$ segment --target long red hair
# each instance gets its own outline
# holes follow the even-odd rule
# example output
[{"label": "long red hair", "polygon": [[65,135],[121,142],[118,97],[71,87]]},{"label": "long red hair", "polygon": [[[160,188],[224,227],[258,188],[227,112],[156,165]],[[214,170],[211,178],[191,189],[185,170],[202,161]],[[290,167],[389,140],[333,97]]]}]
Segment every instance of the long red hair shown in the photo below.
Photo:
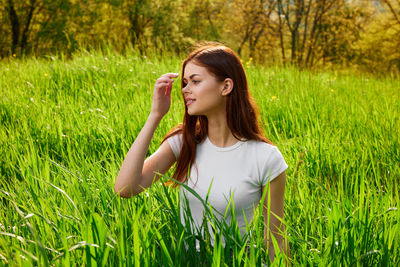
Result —
[{"label": "long red hair", "polygon": [[[263,133],[259,118],[259,111],[256,103],[250,94],[246,75],[240,59],[233,50],[221,44],[208,42],[203,44],[199,44],[187,57],[183,62],[181,75],[184,77],[185,66],[190,62],[194,63],[205,68],[216,77],[217,80],[223,81],[227,78],[232,79],[234,84],[231,93],[227,96],[226,113],[227,123],[234,137],[238,139],[255,140],[262,141],[274,145]],[[183,183],[187,182],[187,176],[192,166],[196,166],[195,162],[196,150],[196,145],[200,143],[206,138],[208,131],[208,121],[206,116],[202,115],[188,115],[186,104],[183,122],[175,126],[166,134],[161,143],[162,143],[171,136],[182,133],[182,146],[177,161],[173,178]],[[185,85],[182,77],[181,84],[182,89]],[[174,188],[179,184],[174,183]]]}]

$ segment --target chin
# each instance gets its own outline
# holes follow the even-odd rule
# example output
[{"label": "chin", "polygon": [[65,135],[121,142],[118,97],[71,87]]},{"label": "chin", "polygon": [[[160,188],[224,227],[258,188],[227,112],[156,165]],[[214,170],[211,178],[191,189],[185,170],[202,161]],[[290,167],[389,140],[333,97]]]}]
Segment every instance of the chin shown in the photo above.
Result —
[{"label": "chin", "polygon": [[201,115],[201,114],[191,111],[187,110],[187,114],[191,116],[196,116]]}]

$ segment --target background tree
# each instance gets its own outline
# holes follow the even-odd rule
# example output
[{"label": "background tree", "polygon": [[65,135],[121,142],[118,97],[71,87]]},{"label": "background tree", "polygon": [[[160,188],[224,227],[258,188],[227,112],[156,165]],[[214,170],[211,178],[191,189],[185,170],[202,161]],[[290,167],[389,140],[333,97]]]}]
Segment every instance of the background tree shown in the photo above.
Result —
[{"label": "background tree", "polygon": [[400,24],[400,0],[382,0],[382,1],[387,7],[390,11],[394,19],[397,24]]},{"label": "background tree", "polygon": [[[26,1],[2,0],[5,5],[3,16],[7,17],[9,27],[8,27],[10,46],[9,52],[13,55],[21,55],[32,52],[39,44],[41,49],[51,52],[64,49],[67,38],[65,35],[65,31],[68,19],[67,15],[72,6],[70,2],[58,0],[53,1],[47,0],[32,0]],[[2,48],[3,52],[8,49]]]},{"label": "background tree", "polygon": [[143,53],[180,53],[185,51],[188,46],[200,40],[220,41],[234,48],[245,61],[251,58],[258,63],[267,64],[283,64],[288,63],[301,67],[309,68],[325,66],[332,67],[354,66],[361,70],[380,72],[400,72],[400,0],[364,1],[360,0],[232,0],[227,2],[223,0],[196,0],[192,1],[176,0],[84,0],[0,0],[0,58],[24,55],[46,55],[60,52],[70,57],[78,49],[94,49],[106,46],[121,52],[131,48],[138,49]]},{"label": "background tree", "polygon": [[316,61],[321,61],[322,65],[341,65],[339,66],[347,65],[355,59],[357,55],[357,48],[352,45],[360,39],[360,33],[366,21],[366,16],[368,12],[361,2],[360,3],[352,2],[347,2],[347,3],[333,11],[329,15],[321,24],[321,35],[319,48],[320,52],[314,53],[314,55],[318,54]]},{"label": "background tree", "polygon": [[388,27],[388,36],[390,39],[385,41],[389,45],[388,49],[392,52],[388,57],[389,65],[390,66],[388,71],[395,70],[400,73],[400,14],[400,0],[383,0],[386,7],[391,14],[391,18],[389,15],[388,23],[384,26]]},{"label": "background tree", "polygon": [[[366,23],[360,31],[360,40],[356,43],[354,45],[359,52],[356,58],[351,63],[362,71],[372,72],[376,74],[389,73],[400,73],[400,53],[399,49],[400,45],[400,25],[391,11],[389,6],[386,5],[386,1],[382,1],[378,3],[370,4],[368,8],[368,13]],[[398,10],[394,4],[396,2],[392,1],[391,3],[394,10]]]},{"label": "background tree", "polygon": [[197,0],[190,2],[183,2],[182,8],[183,12],[187,12],[184,22],[180,25],[182,26],[184,35],[190,37],[195,40],[224,40],[223,34],[226,30],[227,23],[226,16],[229,16],[229,9],[227,5],[226,1],[218,0],[213,1],[205,0]]},{"label": "background tree", "polygon": [[233,27],[226,29],[233,35],[235,34],[238,40],[238,44],[237,51],[240,56],[245,46],[247,44],[249,57],[254,58],[257,45],[260,39],[270,26],[270,17],[273,11],[275,4],[274,0],[233,0],[230,8],[232,11],[231,18],[235,18],[233,21]]},{"label": "background tree", "polygon": [[[6,11],[9,19],[9,23],[11,27],[11,52],[14,56],[16,54],[18,48],[21,55],[25,50],[27,45],[27,41],[30,30],[31,23],[34,15],[39,6],[39,2],[35,0],[25,1],[21,4],[23,5],[15,6],[19,4],[14,2],[14,0],[6,0]],[[22,14],[18,14],[17,10],[21,11]]]},{"label": "background tree", "polygon": [[12,54],[10,48],[10,36],[11,34],[9,24],[9,20],[7,14],[5,2],[5,0],[1,0],[0,9],[0,59],[5,57],[8,56],[12,56]]},{"label": "background tree", "polygon": [[133,47],[135,47],[139,40],[143,37],[145,29],[148,24],[153,21],[156,15],[156,10],[150,6],[155,1],[145,0],[125,0],[124,6],[126,9],[130,25],[129,29],[130,39]]},{"label": "background tree", "polygon": [[[280,25],[280,29],[288,29],[290,42],[288,42],[291,53],[291,63],[299,66],[310,67],[314,65],[320,59],[318,54],[321,50],[322,41],[322,36],[326,28],[326,21],[334,15],[341,8],[346,4],[344,0],[323,0],[319,1],[307,0],[297,0],[293,1],[277,0],[277,9],[279,18],[279,22],[284,24],[284,26]],[[282,51],[284,51],[286,42],[281,41]],[[283,53],[283,59],[285,59],[285,54]]]}]

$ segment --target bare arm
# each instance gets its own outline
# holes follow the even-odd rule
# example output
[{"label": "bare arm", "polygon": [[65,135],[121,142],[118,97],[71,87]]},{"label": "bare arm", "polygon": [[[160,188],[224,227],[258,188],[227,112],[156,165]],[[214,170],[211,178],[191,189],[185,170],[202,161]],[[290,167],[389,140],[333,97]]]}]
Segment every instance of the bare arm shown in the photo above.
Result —
[{"label": "bare arm", "polygon": [[[265,222],[264,235],[265,246],[269,248],[269,256],[272,262],[275,257],[275,252],[274,247],[272,242],[271,233],[272,233],[277,242],[279,246],[280,251],[284,253],[288,258],[290,255],[289,245],[286,239],[284,239],[285,231],[285,227],[279,218],[283,218],[284,214],[284,198],[286,179],[286,172],[284,171],[278,176],[270,182],[269,188],[270,192],[267,191],[263,206],[263,214]],[[270,195],[270,213],[268,216],[268,192]],[[268,189],[266,185],[262,187],[262,193],[266,189]],[[268,217],[269,215],[269,229],[267,223]],[[267,236],[269,232],[270,236]],[[288,263],[288,260],[285,262]]]},{"label": "bare arm", "polygon": [[[150,143],[155,131],[164,115],[168,112],[171,100],[172,78],[176,78],[178,74],[169,73],[161,76],[157,81],[154,90],[152,107],[151,112],[145,124],[129,150],[122,164],[115,183],[114,188],[116,194],[120,194],[121,197],[128,198],[138,194],[151,185],[154,177],[154,170],[164,174],[172,165],[175,161],[175,157],[167,142],[164,142],[156,152],[147,159],[145,159]],[[160,177],[157,176],[155,180]]]}]

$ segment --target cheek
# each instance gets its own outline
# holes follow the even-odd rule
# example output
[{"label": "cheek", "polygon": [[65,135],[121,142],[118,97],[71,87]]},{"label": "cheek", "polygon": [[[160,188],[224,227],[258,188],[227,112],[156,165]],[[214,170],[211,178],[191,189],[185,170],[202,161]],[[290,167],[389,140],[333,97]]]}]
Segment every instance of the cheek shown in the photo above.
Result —
[{"label": "cheek", "polygon": [[206,98],[207,99],[211,102],[219,101],[220,97],[220,96],[218,93],[219,88],[218,87],[216,84],[212,83],[206,83],[202,85],[198,93],[200,94],[202,98]]},{"label": "cheek", "polygon": [[208,110],[210,110],[221,107],[222,104],[223,106],[223,100],[220,95],[219,96],[216,92],[216,90],[210,90],[206,92],[204,92],[201,96],[199,100],[202,101],[198,103],[201,103],[201,109]]}]

